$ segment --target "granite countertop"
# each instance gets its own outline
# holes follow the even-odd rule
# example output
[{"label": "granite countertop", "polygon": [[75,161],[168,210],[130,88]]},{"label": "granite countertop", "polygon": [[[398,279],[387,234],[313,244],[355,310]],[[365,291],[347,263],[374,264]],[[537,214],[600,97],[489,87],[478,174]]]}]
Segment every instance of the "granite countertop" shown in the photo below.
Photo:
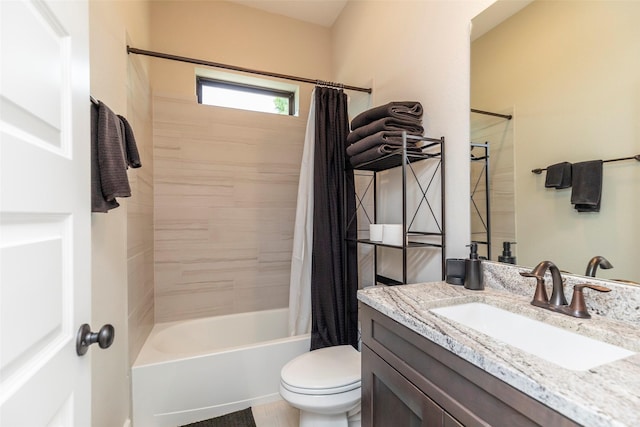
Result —
[{"label": "granite countertop", "polygon": [[[579,319],[531,306],[529,297],[498,289],[488,288],[482,291],[470,291],[461,286],[448,285],[445,281],[388,287],[378,286],[358,291],[359,300],[421,335],[578,423],[590,426],[636,426],[640,420],[640,332],[636,324],[593,314],[591,319]],[[564,368],[496,340],[429,311],[433,308],[469,302],[482,302],[616,345],[638,353],[629,357],[584,371],[575,371]]]}]

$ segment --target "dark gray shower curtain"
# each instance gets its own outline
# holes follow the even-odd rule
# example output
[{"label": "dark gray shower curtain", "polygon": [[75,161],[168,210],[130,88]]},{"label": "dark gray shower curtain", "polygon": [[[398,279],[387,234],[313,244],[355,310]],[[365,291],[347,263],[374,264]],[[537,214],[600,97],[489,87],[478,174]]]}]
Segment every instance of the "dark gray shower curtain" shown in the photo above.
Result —
[{"label": "dark gray shower curtain", "polygon": [[313,240],[311,286],[312,325],[311,334],[311,350],[326,347],[349,344],[357,348],[358,339],[357,320],[357,250],[356,246],[357,228],[356,220],[346,229],[346,218],[352,218],[355,211],[354,173],[346,157],[346,138],[349,131],[347,111],[347,98],[343,91],[324,87],[316,87],[315,91],[316,127],[314,159],[314,191]]}]

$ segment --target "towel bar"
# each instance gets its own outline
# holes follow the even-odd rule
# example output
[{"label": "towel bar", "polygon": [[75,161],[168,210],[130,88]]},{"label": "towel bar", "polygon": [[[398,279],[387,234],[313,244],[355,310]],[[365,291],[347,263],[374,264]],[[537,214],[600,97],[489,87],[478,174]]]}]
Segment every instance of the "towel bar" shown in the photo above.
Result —
[{"label": "towel bar", "polygon": [[[634,155],[636,156],[632,156],[621,158],[603,160],[603,163],[614,162],[626,160],[633,160],[640,161],[640,155]],[[545,168],[536,168],[538,169],[534,169],[530,172],[537,174],[541,174],[542,172],[548,170]]]}]

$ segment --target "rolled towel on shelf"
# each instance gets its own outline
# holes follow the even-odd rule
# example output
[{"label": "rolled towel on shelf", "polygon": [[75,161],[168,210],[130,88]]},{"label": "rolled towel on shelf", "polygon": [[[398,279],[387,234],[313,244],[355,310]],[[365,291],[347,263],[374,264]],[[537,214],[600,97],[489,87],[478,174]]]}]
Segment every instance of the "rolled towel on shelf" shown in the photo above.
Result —
[{"label": "rolled towel on shelf", "polygon": [[356,129],[363,126],[385,117],[391,117],[399,119],[412,120],[421,120],[423,113],[423,108],[421,103],[413,101],[397,101],[369,109],[358,115],[351,121],[351,129]]},{"label": "rolled towel on shelf", "polygon": [[[351,165],[356,166],[360,165],[367,162],[377,159],[385,155],[390,154],[394,152],[402,150],[401,146],[390,145],[386,144],[382,144],[373,147],[363,152],[357,154],[349,158]],[[414,146],[407,146],[407,152],[421,153],[423,151],[418,147]]]},{"label": "rolled towel on shelf", "polygon": [[405,131],[411,135],[422,136],[424,133],[424,128],[421,124],[421,120],[406,119],[402,119],[390,117],[384,117],[358,128],[352,130],[347,137],[347,143],[352,144],[370,135],[376,134],[381,131]]},{"label": "rolled towel on shelf", "polygon": [[[380,132],[366,137],[347,147],[346,151],[349,156],[353,156],[368,150],[373,147],[383,144],[397,146],[396,148],[402,147],[402,131],[380,131]],[[407,141],[407,146],[417,146],[414,142]]]},{"label": "rolled towel on shelf", "polygon": [[578,212],[599,212],[601,204],[601,198],[603,178],[603,160],[595,160],[577,163],[572,164],[572,187],[571,202]]},{"label": "rolled towel on shelf", "polygon": [[563,189],[571,187],[572,183],[572,167],[571,163],[567,162],[561,162],[547,167],[546,170],[545,187],[550,188]]}]

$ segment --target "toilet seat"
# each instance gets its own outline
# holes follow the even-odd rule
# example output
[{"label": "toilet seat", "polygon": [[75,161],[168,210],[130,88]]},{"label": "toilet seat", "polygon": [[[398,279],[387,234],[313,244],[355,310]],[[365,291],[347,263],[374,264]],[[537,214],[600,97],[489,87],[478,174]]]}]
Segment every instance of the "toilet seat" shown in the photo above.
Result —
[{"label": "toilet seat", "polygon": [[301,387],[297,387],[282,381],[281,384],[283,388],[294,393],[310,395],[327,395],[344,393],[361,387],[361,382],[359,381],[349,384],[337,387],[332,388],[316,389],[305,388]]},{"label": "toilet seat", "polygon": [[361,387],[361,358],[359,352],[349,345],[343,345],[319,349],[304,354],[287,363],[281,370],[281,383],[282,387],[294,393],[309,395],[327,395],[345,393]]}]

